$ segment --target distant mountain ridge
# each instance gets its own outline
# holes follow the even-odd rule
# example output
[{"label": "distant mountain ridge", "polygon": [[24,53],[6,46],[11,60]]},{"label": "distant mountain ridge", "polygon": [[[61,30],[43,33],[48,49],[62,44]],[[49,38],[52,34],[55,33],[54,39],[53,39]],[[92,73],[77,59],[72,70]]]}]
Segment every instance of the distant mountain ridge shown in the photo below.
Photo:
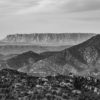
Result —
[{"label": "distant mountain ridge", "polygon": [[20,34],[8,35],[4,40],[3,38],[2,43],[6,43],[5,42],[12,44],[20,44],[18,43],[23,44],[33,44],[38,45],[36,44],[43,45],[70,45],[68,44],[72,45],[75,45],[80,43],[92,37],[93,36],[95,35],[91,33],[92,34],[86,33],[87,34],[81,33],[58,33],[60,34],[56,33],[42,33],[44,34],[40,33],[34,33],[32,34]]}]

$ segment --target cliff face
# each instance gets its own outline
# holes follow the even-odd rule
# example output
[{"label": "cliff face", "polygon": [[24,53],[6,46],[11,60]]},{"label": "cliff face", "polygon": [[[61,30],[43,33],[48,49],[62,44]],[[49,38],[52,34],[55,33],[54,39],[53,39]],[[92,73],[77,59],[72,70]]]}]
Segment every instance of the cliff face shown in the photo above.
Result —
[{"label": "cliff face", "polygon": [[47,33],[43,34],[39,33],[35,33],[31,34],[22,34],[8,35],[4,40],[3,38],[3,42],[14,43],[12,44],[20,43],[24,44],[22,43],[27,44],[34,44],[49,45],[70,45],[68,44],[74,45],[82,42],[88,39],[94,35],[95,34],[88,34],[80,33],[82,34],[78,33],[61,33],[57,34],[53,33]]}]

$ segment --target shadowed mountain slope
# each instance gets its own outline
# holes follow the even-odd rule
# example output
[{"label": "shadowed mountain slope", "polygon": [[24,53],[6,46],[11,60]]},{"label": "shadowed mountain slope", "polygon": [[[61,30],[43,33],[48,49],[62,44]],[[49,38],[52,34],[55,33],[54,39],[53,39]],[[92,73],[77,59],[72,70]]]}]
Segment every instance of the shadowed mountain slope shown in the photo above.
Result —
[{"label": "shadowed mountain slope", "polygon": [[23,66],[30,65],[28,64],[34,63],[39,60],[44,58],[43,57],[43,56],[40,55],[31,51],[23,53],[11,58],[12,59],[8,59],[7,62],[8,66],[12,67],[13,68],[17,69]]}]

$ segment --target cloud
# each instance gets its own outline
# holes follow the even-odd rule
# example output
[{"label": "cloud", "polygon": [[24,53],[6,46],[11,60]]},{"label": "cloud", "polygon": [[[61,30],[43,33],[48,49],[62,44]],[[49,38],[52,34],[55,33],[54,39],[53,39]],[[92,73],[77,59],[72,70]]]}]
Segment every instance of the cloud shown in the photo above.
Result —
[{"label": "cloud", "polygon": [[38,5],[36,6],[32,6],[28,7],[25,9],[23,9],[17,12],[17,14],[21,14],[34,13],[39,13],[43,12],[41,13],[48,12],[54,12],[55,11],[56,13],[59,8],[59,6],[60,6],[64,3],[66,3],[64,2],[69,0],[62,0],[64,1],[56,0],[39,0],[38,3]]},{"label": "cloud", "polygon": [[74,22],[75,20],[78,21],[85,21],[88,22],[86,21],[90,22],[94,22],[99,23],[100,21],[100,17],[79,17],[75,18],[71,18]]},{"label": "cloud", "polygon": [[100,10],[100,0],[70,0],[70,2],[66,4],[66,3],[63,5],[63,9],[67,10],[65,11],[74,12],[80,12],[87,11]]},{"label": "cloud", "polygon": [[87,11],[100,10],[100,0],[0,0],[0,16],[1,14],[3,15],[12,14],[19,15],[23,14],[36,13],[58,13],[65,12],[63,13],[74,12],[80,12]]},{"label": "cloud", "polygon": [[0,15],[12,15],[16,12],[20,11],[21,9],[25,9],[32,6],[36,6],[39,0],[0,0]]},{"label": "cloud", "polygon": [[40,12],[44,13],[42,12],[48,12],[46,13],[51,12],[80,12],[87,11],[100,10],[100,1],[98,0],[61,0],[63,1],[59,0],[39,0],[38,3],[38,5],[37,6],[33,6],[25,8],[26,9],[21,9],[21,10],[17,12],[17,14],[21,14],[34,13],[42,13]]}]

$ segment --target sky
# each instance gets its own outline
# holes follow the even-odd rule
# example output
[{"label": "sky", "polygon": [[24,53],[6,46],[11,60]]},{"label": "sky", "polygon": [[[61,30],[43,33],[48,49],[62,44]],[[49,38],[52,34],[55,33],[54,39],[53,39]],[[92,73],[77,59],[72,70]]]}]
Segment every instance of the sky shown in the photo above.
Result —
[{"label": "sky", "polygon": [[52,33],[50,32],[55,33],[75,32],[86,33],[100,33],[100,0],[0,0],[0,39],[5,37],[5,36],[9,34],[22,33],[47,33],[45,32]]}]

